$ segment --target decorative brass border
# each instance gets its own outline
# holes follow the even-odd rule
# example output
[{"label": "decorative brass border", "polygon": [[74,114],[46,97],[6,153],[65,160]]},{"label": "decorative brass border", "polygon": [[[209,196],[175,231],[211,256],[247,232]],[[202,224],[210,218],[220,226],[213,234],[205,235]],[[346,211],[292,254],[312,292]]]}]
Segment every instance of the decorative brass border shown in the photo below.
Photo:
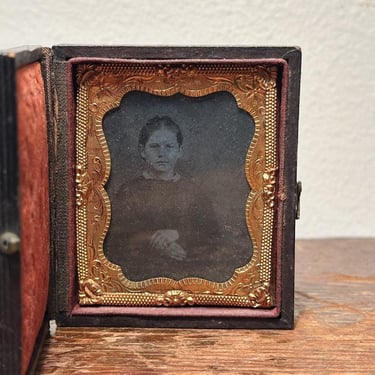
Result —
[{"label": "decorative brass border", "polygon": [[[276,124],[277,106],[277,67],[272,65],[253,65],[230,62],[223,63],[133,62],[124,62],[115,63],[91,62],[78,64],[76,76],[77,87],[76,172],[76,237],[79,290],[79,304],[85,305],[160,306],[206,305],[268,308],[275,304],[271,285],[272,271],[272,251],[275,208],[275,189],[277,174]],[[103,117],[110,110],[117,107],[125,94],[135,90],[162,96],[168,96],[178,93],[193,97],[198,97],[220,91],[227,91],[233,95],[239,107],[246,111],[254,118],[255,132],[245,160],[245,174],[251,189],[246,205],[246,220],[253,246],[253,256],[248,264],[236,270],[228,281],[221,283],[195,278],[187,278],[178,281],[162,277],[138,282],[129,281],[123,274],[120,267],[108,261],[103,253],[103,243],[110,224],[110,202],[104,186],[109,176],[111,163],[109,151],[102,128]]]}]

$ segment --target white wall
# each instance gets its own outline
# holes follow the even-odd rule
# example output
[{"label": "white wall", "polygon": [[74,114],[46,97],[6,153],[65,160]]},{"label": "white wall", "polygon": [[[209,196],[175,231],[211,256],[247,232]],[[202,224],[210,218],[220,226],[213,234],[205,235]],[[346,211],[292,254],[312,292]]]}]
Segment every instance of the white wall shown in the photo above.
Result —
[{"label": "white wall", "polygon": [[302,218],[297,226],[297,237],[302,238],[362,236],[375,236],[375,195],[374,191],[375,175],[375,93],[375,0],[311,0],[307,1],[297,0],[282,1],[278,0],[227,0],[149,1],[143,0],[81,1],[0,0],[0,49],[28,44],[49,46],[62,43],[79,44],[183,45],[300,45],[303,51],[299,157],[299,177],[304,185],[302,200]]}]

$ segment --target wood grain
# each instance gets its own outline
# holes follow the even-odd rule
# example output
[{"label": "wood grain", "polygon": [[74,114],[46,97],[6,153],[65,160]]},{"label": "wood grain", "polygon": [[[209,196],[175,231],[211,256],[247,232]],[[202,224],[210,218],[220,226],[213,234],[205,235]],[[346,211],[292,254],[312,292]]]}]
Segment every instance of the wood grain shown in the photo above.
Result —
[{"label": "wood grain", "polygon": [[151,329],[103,328],[60,328],[54,338],[50,338],[44,348],[37,373],[44,374],[237,374],[293,373],[304,374],[375,374],[375,315],[374,311],[375,289],[374,277],[375,239],[367,240],[328,240],[298,241],[296,255],[296,328],[292,331],[259,330]]}]

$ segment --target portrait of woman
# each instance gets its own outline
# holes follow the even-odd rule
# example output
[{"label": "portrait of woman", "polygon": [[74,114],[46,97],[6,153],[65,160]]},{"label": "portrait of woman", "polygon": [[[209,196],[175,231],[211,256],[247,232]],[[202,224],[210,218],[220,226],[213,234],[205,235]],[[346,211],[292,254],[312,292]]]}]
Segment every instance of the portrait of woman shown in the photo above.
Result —
[{"label": "portrait of woman", "polygon": [[222,283],[232,277],[235,269],[245,265],[251,257],[252,247],[245,221],[245,208],[249,187],[244,175],[244,161],[252,135],[253,123],[250,117],[238,108],[233,97],[227,93],[217,93],[200,98],[192,98],[181,95],[170,97],[159,97],[145,93],[134,92],[127,95],[118,109],[108,114],[103,126],[111,155],[111,175],[106,187],[111,203],[111,223],[104,244],[104,253],[108,260],[120,266],[126,278],[133,281],[162,277],[178,280],[189,277],[196,277]]},{"label": "portrait of woman", "polygon": [[127,278],[136,281],[160,276],[176,278],[191,277],[207,277],[214,267],[215,253],[215,243],[219,236],[219,232],[210,201],[190,179],[180,175],[177,168],[178,161],[183,151],[183,136],[180,128],[169,116],[151,118],[142,128],[139,137],[138,148],[140,156],[144,161],[144,170],[137,178],[121,187],[115,199],[116,204],[112,207],[112,220],[116,224],[117,237],[122,239],[120,246],[125,249],[109,255],[110,260],[121,266]]}]

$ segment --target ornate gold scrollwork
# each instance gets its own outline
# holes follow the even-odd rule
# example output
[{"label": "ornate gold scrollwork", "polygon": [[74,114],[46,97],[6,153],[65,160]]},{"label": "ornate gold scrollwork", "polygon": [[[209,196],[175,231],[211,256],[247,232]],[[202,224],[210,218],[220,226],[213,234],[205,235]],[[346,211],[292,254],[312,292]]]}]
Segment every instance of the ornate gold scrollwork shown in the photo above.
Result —
[{"label": "ornate gold scrollwork", "polygon": [[77,164],[76,167],[76,202],[77,206],[81,206],[87,203],[87,197],[89,189],[90,181],[90,180],[87,173],[87,169],[82,166],[81,164]]},{"label": "ornate gold scrollwork", "polygon": [[186,292],[179,290],[171,290],[162,295],[158,296],[156,300],[156,304],[159,306],[164,306],[168,307],[173,306],[177,306],[194,305],[194,299],[192,295]]},{"label": "ornate gold scrollwork", "polygon": [[253,286],[248,294],[248,297],[251,307],[257,308],[260,307],[269,307],[272,303],[272,297],[270,291],[270,283],[266,282],[259,285],[255,285]]},{"label": "ornate gold scrollwork", "polygon": [[99,304],[103,302],[102,295],[103,293],[101,288],[99,284],[93,280],[91,279],[87,279],[80,282],[80,286],[79,295],[80,299],[86,302],[86,304]]},{"label": "ornate gold scrollwork", "polygon": [[265,203],[269,208],[273,208],[275,204],[276,186],[275,187],[276,182],[276,178],[275,174],[277,170],[273,169],[267,171],[263,173],[263,180],[264,184],[263,189],[263,198]]},{"label": "ornate gold scrollwork", "polygon": [[[93,304],[139,306],[165,306],[210,305],[252,307],[270,307],[274,304],[273,289],[270,285],[272,274],[272,257],[277,159],[276,146],[277,68],[273,65],[249,65],[228,62],[224,63],[196,63],[188,64],[172,62],[158,63],[125,62],[107,63],[79,63],[76,78],[78,88],[77,101],[76,163],[76,195],[77,255],[80,304],[87,305]],[[104,187],[110,172],[110,155],[102,128],[103,117],[110,110],[117,107],[125,94],[135,90],[163,96],[181,93],[188,96],[199,97],[220,91],[226,91],[232,94],[236,100],[238,107],[246,111],[254,118],[255,132],[244,162],[245,175],[252,189],[244,207],[248,228],[253,246],[253,255],[248,264],[235,270],[233,276],[226,282],[218,283],[203,279],[189,278],[177,281],[161,277],[137,282],[129,281],[123,274],[120,267],[108,261],[104,255],[103,242],[109,226],[110,212],[110,203]]]}]

